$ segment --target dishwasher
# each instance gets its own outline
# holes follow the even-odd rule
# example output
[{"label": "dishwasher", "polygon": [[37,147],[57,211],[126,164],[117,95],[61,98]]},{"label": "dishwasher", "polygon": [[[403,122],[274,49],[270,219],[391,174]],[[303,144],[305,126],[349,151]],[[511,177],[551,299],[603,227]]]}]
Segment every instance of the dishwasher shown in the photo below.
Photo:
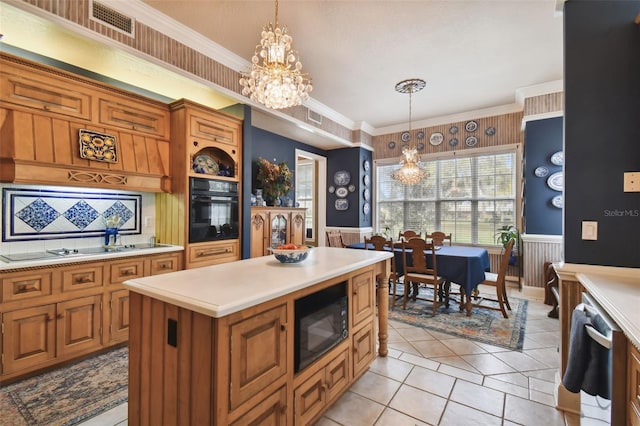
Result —
[{"label": "dishwasher", "polygon": [[627,339],[616,324],[590,294],[583,292],[581,303],[576,306],[572,315],[572,321],[568,365],[562,382],[569,391],[581,394],[580,403],[581,418],[592,418],[614,425],[626,425],[626,397]]}]

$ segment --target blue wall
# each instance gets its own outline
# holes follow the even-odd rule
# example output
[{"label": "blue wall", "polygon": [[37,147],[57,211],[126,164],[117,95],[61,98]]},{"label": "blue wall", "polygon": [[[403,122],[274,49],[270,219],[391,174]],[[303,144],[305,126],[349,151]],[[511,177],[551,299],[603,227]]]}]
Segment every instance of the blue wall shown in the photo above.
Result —
[{"label": "blue wall", "polygon": [[[562,196],[562,192],[555,191],[547,185],[548,178],[554,173],[562,171],[562,165],[555,165],[549,160],[554,153],[562,151],[563,147],[563,117],[528,122],[525,131],[525,148],[524,153],[526,161],[524,172],[525,180],[525,204],[524,208],[525,226],[525,233],[530,234],[555,235],[562,235],[562,209],[552,205],[551,200],[558,195]],[[536,176],[535,172],[538,167],[547,169],[548,175],[541,177]]]},{"label": "blue wall", "polygon": [[[346,189],[351,185],[355,185],[355,191],[349,191],[346,197],[340,197],[334,192],[327,192],[327,213],[326,218],[327,226],[344,227],[370,227],[372,222],[373,206],[368,200],[370,207],[367,215],[364,211],[364,174],[368,173],[370,180],[373,166],[371,152],[361,148],[343,148],[327,152],[328,161],[327,172],[327,188],[332,187],[336,190],[341,187]],[[334,180],[337,172],[347,172],[351,179],[347,185],[341,185]],[[347,199],[348,208],[344,210],[336,210],[336,201]],[[363,166],[365,160],[369,161],[370,168],[366,173]],[[367,186],[373,195],[372,182]]]},{"label": "blue wall", "polygon": [[[573,0],[564,3],[565,41],[564,51],[565,57],[565,174],[564,247],[565,261],[571,263],[640,268],[640,192],[623,192],[623,172],[640,171],[640,27],[633,22],[640,8],[640,0]],[[598,241],[581,240],[582,221],[598,221]]]}]

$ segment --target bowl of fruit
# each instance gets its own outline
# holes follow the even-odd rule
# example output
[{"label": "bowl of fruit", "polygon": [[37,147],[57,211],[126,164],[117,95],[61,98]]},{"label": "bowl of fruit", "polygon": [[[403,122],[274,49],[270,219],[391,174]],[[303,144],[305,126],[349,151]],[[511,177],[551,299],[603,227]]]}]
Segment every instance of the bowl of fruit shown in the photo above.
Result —
[{"label": "bowl of fruit", "polygon": [[305,260],[308,256],[311,247],[304,245],[289,244],[286,244],[275,247],[269,248],[279,262],[284,263],[299,263]]}]

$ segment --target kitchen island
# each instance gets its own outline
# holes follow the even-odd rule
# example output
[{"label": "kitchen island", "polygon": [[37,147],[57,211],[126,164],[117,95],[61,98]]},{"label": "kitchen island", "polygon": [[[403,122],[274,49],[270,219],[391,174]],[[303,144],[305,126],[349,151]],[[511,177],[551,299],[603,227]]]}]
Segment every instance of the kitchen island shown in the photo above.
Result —
[{"label": "kitchen island", "polygon": [[[388,299],[387,279],[390,271],[391,253],[321,247],[312,249],[308,259],[298,264],[281,264],[272,255],[156,276],[125,281],[125,286],[131,291],[129,399],[129,424],[189,424],[234,425],[259,423],[300,425],[313,423],[365,372],[376,356],[376,287],[378,311],[378,354],[387,355],[387,321]],[[296,301],[336,286],[344,286],[348,305],[348,334],[307,366],[297,370],[295,345],[300,345],[296,336]]]}]

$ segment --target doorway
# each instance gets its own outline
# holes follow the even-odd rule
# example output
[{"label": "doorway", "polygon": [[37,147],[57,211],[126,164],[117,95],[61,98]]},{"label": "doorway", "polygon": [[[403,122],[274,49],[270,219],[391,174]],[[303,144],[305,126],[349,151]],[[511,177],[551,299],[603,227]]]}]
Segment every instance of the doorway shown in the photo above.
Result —
[{"label": "doorway", "polygon": [[315,246],[325,245],[324,239],[319,237],[325,233],[326,221],[326,185],[327,161],[325,157],[302,150],[296,149],[295,186],[296,205],[307,209],[305,216],[305,244]]}]

